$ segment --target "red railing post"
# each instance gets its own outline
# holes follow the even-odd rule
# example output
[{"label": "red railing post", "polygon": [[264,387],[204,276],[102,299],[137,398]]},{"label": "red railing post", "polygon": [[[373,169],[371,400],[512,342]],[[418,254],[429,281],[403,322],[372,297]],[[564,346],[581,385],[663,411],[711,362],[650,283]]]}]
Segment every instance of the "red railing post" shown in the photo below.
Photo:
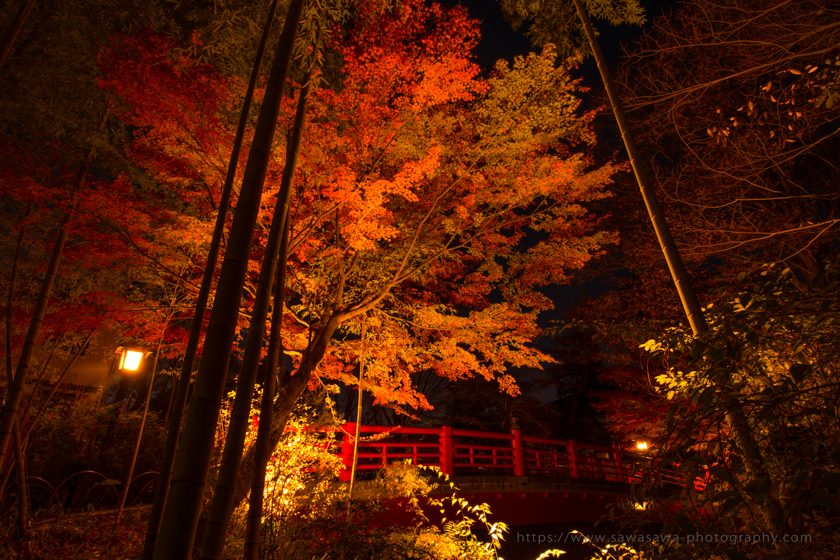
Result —
[{"label": "red railing post", "polygon": [[350,482],[353,463],[354,446],[355,428],[356,426],[354,422],[345,423],[342,429],[343,436],[340,451],[342,462],[342,468],[339,477],[340,481]]},{"label": "red railing post", "polygon": [[440,427],[440,457],[441,469],[443,473],[450,476],[455,476],[453,457],[452,428],[448,426]]},{"label": "red railing post", "polygon": [[575,440],[570,440],[567,447],[568,453],[568,459],[570,470],[570,476],[573,478],[579,478],[578,459],[577,445]]},{"label": "red railing post", "polygon": [[623,463],[623,453],[620,447],[615,447],[613,452],[617,465],[617,473],[618,481],[623,482],[629,482],[625,474]]},{"label": "red railing post", "polygon": [[521,433],[521,431],[516,424],[514,429],[510,430],[514,437],[513,442],[513,456],[514,476],[525,476],[525,474],[523,444]]}]

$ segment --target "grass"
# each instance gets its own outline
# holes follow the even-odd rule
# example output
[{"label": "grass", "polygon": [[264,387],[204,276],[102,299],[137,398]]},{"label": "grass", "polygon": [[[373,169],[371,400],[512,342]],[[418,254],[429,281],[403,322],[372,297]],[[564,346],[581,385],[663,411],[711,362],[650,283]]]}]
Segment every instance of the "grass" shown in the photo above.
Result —
[{"label": "grass", "polygon": [[150,508],[135,508],[124,513],[120,525],[114,529],[114,512],[89,512],[69,514],[52,512],[48,518],[36,519],[32,524],[26,541],[17,538],[14,514],[9,514],[0,519],[0,559],[55,560],[84,560],[102,558],[114,560],[138,559],[141,555]]}]

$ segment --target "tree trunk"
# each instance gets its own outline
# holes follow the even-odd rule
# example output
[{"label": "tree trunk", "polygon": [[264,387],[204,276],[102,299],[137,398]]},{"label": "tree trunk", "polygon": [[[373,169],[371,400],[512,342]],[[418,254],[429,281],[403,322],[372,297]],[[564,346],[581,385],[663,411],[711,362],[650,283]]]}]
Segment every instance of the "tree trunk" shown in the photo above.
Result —
[{"label": "tree trunk", "polygon": [[311,70],[300,92],[294,123],[287,145],[286,161],[261,267],[242,365],[239,375],[219,473],[200,549],[200,559],[205,560],[217,560],[222,554],[229,523],[233,510],[234,491],[250,418],[251,402],[265,335],[265,327],[279,253],[286,221],[289,216],[291,190],[304,123],[310,86]]},{"label": "tree trunk", "polygon": [[[18,529],[20,538],[25,539],[28,526],[28,510],[27,489],[25,481],[25,466],[20,434],[20,419],[16,418],[13,427],[13,444],[14,462],[17,478]],[[25,221],[29,214],[32,206],[30,201],[23,217],[18,237],[9,280],[9,291],[7,301],[5,346],[6,352],[6,369],[8,386],[11,387],[13,380],[12,371],[13,367],[12,352],[12,308],[14,297],[14,287],[21,248],[25,232]],[[0,486],[0,498],[3,494],[3,488]]]},{"label": "tree trunk", "polygon": [[155,546],[158,537],[172,477],[193,368],[208,302],[222,238],[231,194],[256,83],[268,38],[275,15],[279,0],[273,0],[268,12],[244,99],[220,202],[201,286],[180,375],[173,397],[167,419],[169,426],[152,508],[145,538],[142,560],[152,560]]},{"label": "tree trunk", "polygon": [[[306,388],[313,372],[324,356],[332,336],[344,318],[335,312],[317,332],[312,343],[302,357],[300,364],[295,374],[290,376],[282,376],[278,389],[278,396],[273,406],[272,421],[269,436],[269,456],[273,454],[284,432],[286,425],[298,399]],[[235,489],[234,500],[234,506],[238,505],[248,496],[251,480],[249,473],[253,472],[256,448],[252,446],[243,456]]]},{"label": "tree trunk", "polygon": [[[93,155],[93,148],[91,148],[82,162],[71,190],[70,204],[61,221],[51,256],[35,307],[19,360],[13,381],[9,388],[8,398],[0,420],[0,464],[4,463],[9,443],[24,389],[27,376],[47,307],[63,254],[69,229],[69,224],[78,200],[78,196],[87,174]],[[99,131],[104,127],[107,113],[102,116],[99,125]]]},{"label": "tree trunk", "polygon": [[154,560],[186,560],[191,557],[213,448],[215,432],[239,315],[239,306],[248,265],[255,224],[259,209],[265,175],[273,141],[285,79],[291,59],[297,27],[302,15],[303,0],[292,0],[287,13],[259,116],[235,213],[202,355],[182,439],[181,451],[177,456],[171,490],[171,499],[167,500],[158,544],[153,555]]},{"label": "tree trunk", "polygon": [[651,220],[662,250],[688,319],[695,334],[704,333],[707,329],[705,320],[685,266],[680,256],[655,194],[650,178],[635,142],[634,135],[624,112],[622,104],[614,85],[612,78],[587,14],[580,0],[574,0],[577,12],[589,41],[625,146]]},{"label": "tree trunk", "polygon": [[290,230],[290,217],[287,212],[280,252],[280,269],[276,279],[272,318],[266,362],[265,376],[257,437],[254,446],[255,459],[251,483],[250,501],[248,510],[243,560],[257,560],[259,555],[261,526],[267,466],[272,454],[270,443],[270,433],[272,424],[274,399],[277,385],[277,377],[285,377],[285,356],[283,352],[281,335],[283,311],[285,300],[286,265],[288,258],[288,250]]},{"label": "tree trunk", "polygon": [[24,24],[36,0],[26,0],[19,10],[3,37],[2,42],[0,42],[0,69],[3,67],[13,44]]}]

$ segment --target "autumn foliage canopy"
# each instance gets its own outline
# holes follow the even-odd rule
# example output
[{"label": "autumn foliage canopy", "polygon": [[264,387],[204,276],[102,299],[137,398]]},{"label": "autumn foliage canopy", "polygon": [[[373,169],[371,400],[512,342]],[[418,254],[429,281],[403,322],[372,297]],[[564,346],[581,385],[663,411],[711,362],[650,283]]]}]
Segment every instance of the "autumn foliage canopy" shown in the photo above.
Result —
[{"label": "autumn foliage canopy", "polygon": [[[347,34],[329,45],[330,58],[343,62],[335,84],[322,75],[313,91],[293,196],[288,318],[284,330],[285,347],[293,357],[308,352],[313,330],[339,314],[343,325],[324,355],[320,376],[354,383],[347,366],[357,361],[361,316],[367,315],[369,382],[378,400],[413,407],[429,406],[423,396],[413,389],[409,374],[431,368],[452,380],[476,374],[498,379],[504,389],[516,393],[515,381],[505,372],[509,366],[538,367],[545,356],[532,347],[538,314],[553,306],[539,288],[566,280],[565,271],[579,268],[611,240],[581,204],[602,197],[614,167],[594,168],[586,153],[595,140],[589,128],[591,116],[580,111],[576,83],[568,74],[574,62],[559,63],[551,47],[510,64],[500,62],[488,78],[481,77],[470,53],[478,39],[477,24],[462,10],[406,2],[399,11],[359,19]],[[179,221],[160,224],[152,251],[192,254],[198,262],[189,274],[200,274],[200,243],[205,242],[225,169],[223,157],[232,134],[229,115],[242,83],[176,54],[176,46],[149,32],[131,38],[117,37],[101,58],[104,86],[114,93],[118,114],[136,129],[130,150],[132,158],[185,207]],[[274,204],[284,153],[279,145],[270,165],[253,253],[257,259]],[[288,96],[278,126],[289,127],[294,109],[294,96]]]}]

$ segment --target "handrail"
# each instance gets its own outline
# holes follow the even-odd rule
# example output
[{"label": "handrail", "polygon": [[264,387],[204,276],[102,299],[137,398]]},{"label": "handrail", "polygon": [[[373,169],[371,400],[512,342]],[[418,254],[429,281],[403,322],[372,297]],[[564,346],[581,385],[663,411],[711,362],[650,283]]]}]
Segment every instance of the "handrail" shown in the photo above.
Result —
[{"label": "handrail", "polygon": [[[573,440],[559,440],[522,436],[519,429],[504,433],[465,430],[448,427],[426,428],[391,426],[363,426],[359,432],[367,434],[380,434],[389,432],[388,437],[371,441],[359,441],[356,470],[377,470],[397,460],[410,459],[417,465],[438,466],[445,475],[456,476],[483,474],[501,474],[507,476],[555,476],[576,479],[601,480],[629,483],[639,482],[643,477],[638,467],[640,462],[651,462],[647,457],[615,447],[579,443]],[[356,423],[347,423],[338,430],[343,436],[337,453],[342,457],[343,468],[340,476],[341,480],[349,480],[353,461],[353,441]],[[685,475],[674,466],[665,468],[658,464],[655,475],[661,480],[680,485],[685,484]],[[706,486],[706,479],[697,476],[694,487],[701,492]],[[402,436],[436,436],[437,440],[431,439],[407,439]],[[533,446],[553,446],[563,450],[538,449]],[[466,439],[483,439],[483,443],[466,443]]]}]

